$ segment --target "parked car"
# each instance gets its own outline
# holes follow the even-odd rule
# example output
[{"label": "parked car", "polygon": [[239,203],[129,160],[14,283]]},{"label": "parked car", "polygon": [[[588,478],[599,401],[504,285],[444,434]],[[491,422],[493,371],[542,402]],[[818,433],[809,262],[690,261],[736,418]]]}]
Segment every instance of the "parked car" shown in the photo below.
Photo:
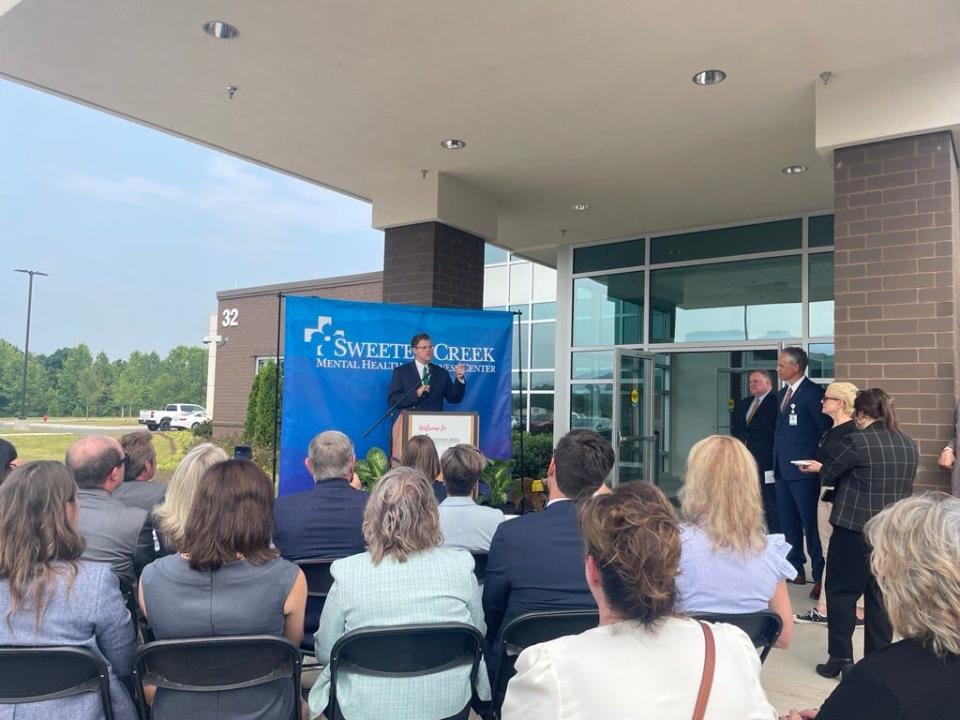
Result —
[{"label": "parked car", "polygon": [[200,424],[209,420],[206,410],[202,407],[194,404],[174,403],[166,405],[163,410],[140,410],[138,422],[146,425],[150,431],[158,430],[165,431],[172,429],[194,429]]}]

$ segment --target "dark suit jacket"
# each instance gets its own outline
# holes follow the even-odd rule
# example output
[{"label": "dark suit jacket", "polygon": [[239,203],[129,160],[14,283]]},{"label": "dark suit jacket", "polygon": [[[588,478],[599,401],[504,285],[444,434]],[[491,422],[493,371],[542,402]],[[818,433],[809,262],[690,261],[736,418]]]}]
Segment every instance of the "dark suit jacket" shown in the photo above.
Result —
[{"label": "dark suit jacket", "polygon": [[397,408],[428,411],[444,411],[444,401],[451,403],[458,403],[463,399],[466,385],[453,379],[445,369],[434,363],[429,363],[430,381],[430,391],[419,398],[411,388],[416,387],[421,381],[415,362],[410,362],[394,368],[388,391],[387,403],[391,407],[409,392],[409,396]]},{"label": "dark suit jacket", "polygon": [[156,556],[151,525],[147,521],[147,512],[143,509],[126,506],[102,488],[78,489],[78,530],[87,543],[81,559],[110,563],[116,575],[132,586],[144,566],[154,560]]},{"label": "dark suit jacket", "polygon": [[274,543],[284,558],[293,561],[311,558],[330,557],[339,558],[363,552],[365,548],[362,533],[363,514],[369,495],[350,486],[346,479],[330,479],[317,482],[312,489],[276,498],[274,506]]},{"label": "dark suit jacket", "polygon": [[550,505],[542,512],[529,514],[501,523],[491,542],[483,589],[483,605],[487,629],[487,639],[493,645],[504,627],[514,618],[527,612],[553,610],[592,609],[596,606],[585,579],[583,542],[580,535],[575,502],[564,500]]},{"label": "dark suit jacket", "polygon": [[167,486],[161,483],[136,480],[126,480],[112,494],[113,498],[118,500],[129,507],[138,507],[152,514],[155,507],[164,501]]},{"label": "dark suit jacket", "polygon": [[825,460],[820,474],[823,484],[836,487],[830,519],[831,524],[862,533],[866,522],[886,507],[910,495],[916,473],[918,458],[916,445],[912,439],[900,432],[891,432],[877,422],[859,432],[852,432],[841,440],[832,456]]},{"label": "dark suit jacket", "polygon": [[[779,409],[787,390],[786,385],[777,392],[777,405],[778,411],[774,438],[773,463],[777,478],[792,481],[817,479],[815,475],[805,474],[789,462],[793,460],[813,459],[817,450],[819,441],[824,431],[833,424],[831,418],[822,413],[821,399],[825,390],[822,387],[805,377],[782,413]],[[797,417],[797,426],[790,425],[791,406]]]},{"label": "dark suit jacket", "polygon": [[777,420],[777,394],[771,390],[764,398],[748,425],[746,421],[746,415],[755,398],[749,395],[741,400],[734,409],[731,427],[731,434],[743,442],[756,460],[761,475],[766,471],[773,469],[773,448],[775,427]]}]

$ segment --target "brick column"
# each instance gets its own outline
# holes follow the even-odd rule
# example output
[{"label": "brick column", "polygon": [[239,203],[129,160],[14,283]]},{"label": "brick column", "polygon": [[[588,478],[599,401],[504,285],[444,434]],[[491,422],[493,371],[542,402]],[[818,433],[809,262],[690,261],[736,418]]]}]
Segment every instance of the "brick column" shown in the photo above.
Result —
[{"label": "brick column", "polygon": [[852,381],[859,387],[881,387],[893,396],[903,430],[917,442],[921,455],[917,489],[949,489],[949,475],[937,468],[936,456],[952,434],[960,340],[960,329],[955,311],[960,284],[960,236],[958,232],[958,190],[956,157],[949,131],[841,149],[835,152],[835,293],[836,379]]},{"label": "brick column", "polygon": [[385,230],[384,243],[383,300],[388,303],[408,304],[440,307],[481,308],[483,301],[484,247],[483,239],[439,222],[425,222]]}]

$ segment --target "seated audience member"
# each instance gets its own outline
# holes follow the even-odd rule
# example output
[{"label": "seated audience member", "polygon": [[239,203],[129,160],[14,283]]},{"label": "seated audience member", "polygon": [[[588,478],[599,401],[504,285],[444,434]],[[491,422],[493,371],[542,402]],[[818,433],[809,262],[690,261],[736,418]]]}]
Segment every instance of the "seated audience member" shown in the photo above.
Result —
[{"label": "seated audience member", "polygon": [[[471,557],[461,551],[442,548],[437,506],[428,481],[418,470],[401,466],[386,473],[372,492],[364,514],[363,532],[368,551],[335,561],[332,566],[333,583],[314,639],[318,662],[328,666],[332,647],[344,633],[362,627],[451,622],[467,623],[484,630],[480,596]],[[338,673],[336,694],[343,716],[352,720],[413,720],[417,718],[448,718],[460,712],[471,699],[469,664],[431,675],[400,679]],[[309,694],[311,718],[325,711],[329,698],[329,668],[325,668]],[[482,664],[478,676],[478,693],[484,701],[490,698],[489,682]]]},{"label": "seated audience member", "polygon": [[[129,676],[137,644],[130,616],[120,593],[117,580],[109,564],[81,561],[83,541],[76,528],[78,512],[77,491],[71,470],[56,461],[36,461],[14,470],[0,488],[0,604],[3,616],[0,620],[0,645],[51,646],[66,645],[87,647],[107,661],[113,717],[117,720],[134,720],[138,717],[130,696],[118,679]],[[85,693],[37,703],[1,706],[0,715],[6,718],[69,718],[73,720],[95,720],[104,717],[98,693]]]},{"label": "seated audience member", "polygon": [[[200,480],[184,532],[180,553],[159,559],[144,570],[139,589],[140,606],[158,640],[229,635],[281,635],[297,645],[302,639],[307,580],[297,566],[283,559],[271,548],[273,483],[252,461],[228,460],[209,467]],[[159,688],[153,698],[151,715],[154,720],[193,718],[236,718],[269,720],[291,717],[293,698],[289,680],[280,679],[262,686],[224,691],[196,693]]]},{"label": "seated audience member", "polygon": [[87,436],[73,443],[66,452],[66,465],[73,470],[79,493],[78,503],[79,511],[78,529],[86,544],[82,559],[110,563],[118,577],[132,587],[144,566],[156,558],[152,529],[145,510],[128,506],[111,496],[123,481],[126,456],[116,438],[106,436]]},{"label": "seated audience member", "polygon": [[137,431],[120,437],[120,443],[126,455],[124,482],[113,493],[113,497],[128,506],[141,508],[150,513],[163,501],[167,486],[159,482],[151,482],[156,473],[156,454],[152,441],[152,434],[146,431]]},{"label": "seated audience member", "polygon": [[573,430],[559,441],[547,471],[548,501],[543,512],[528,514],[501,524],[496,531],[490,547],[483,591],[483,603],[487,628],[487,640],[494,649],[500,632],[513,619],[527,612],[592,608],[596,606],[583,574],[583,545],[577,520],[575,501],[587,498],[601,487],[615,462],[611,444],[596,432],[585,430]]},{"label": "seated audience member", "polygon": [[279,497],[274,504],[274,542],[283,557],[289,560],[328,557],[337,558],[363,552],[364,546],[362,530],[363,514],[369,495],[351,485],[354,472],[355,457],[353,445],[347,436],[337,431],[326,431],[315,436],[310,444],[305,464],[316,484],[310,490]]},{"label": "seated audience member", "polygon": [[448,496],[438,506],[441,529],[445,547],[457,548],[476,553],[488,553],[492,538],[499,524],[506,519],[500,510],[476,504],[475,499],[479,479],[488,462],[480,451],[468,444],[459,444],[446,450],[440,463]]},{"label": "seated audience member", "polygon": [[678,610],[688,614],[707,612],[739,614],[771,609],[781,617],[784,625],[775,647],[788,648],[793,628],[793,617],[785,579],[796,577],[796,570],[787,559],[789,547],[782,535],[767,535],[755,460],[743,444],[733,437],[714,435],[697,442],[690,450],[679,495],[682,513],[686,523],[681,526],[682,551],[680,565]]},{"label": "seated audience member", "polygon": [[819,710],[791,711],[790,719],[846,720],[850,718],[869,718],[873,720],[934,720],[960,717],[960,545],[960,500],[941,493],[923,493],[900,501],[879,513],[866,524],[867,540],[873,548],[870,563],[894,630],[902,639],[865,657],[843,676],[842,680]]},{"label": "seated audience member", "polygon": [[404,447],[400,460],[400,465],[417,469],[431,482],[437,504],[441,502],[447,497],[447,491],[442,478],[440,460],[435,444],[429,436],[423,435],[415,435],[410,438]]},{"label": "seated audience member", "polygon": [[[510,680],[501,714],[502,720],[591,720],[595,718],[655,718],[659,720],[690,720],[702,685],[711,682],[704,717],[710,720],[776,719],[776,713],[767,700],[760,681],[761,662],[747,635],[733,625],[701,623],[674,615],[681,546],[676,515],[661,491],[650,484],[634,481],[582,504],[580,524],[585,546],[585,575],[599,611],[599,626],[578,635],[563,637],[525,649],[516,660],[517,675]],[[715,667],[705,678],[704,658],[707,631],[715,644]],[[750,484],[760,495],[755,475],[749,475]]]},{"label": "seated audience member", "polygon": [[184,532],[200,479],[209,467],[228,459],[227,453],[221,448],[210,443],[204,443],[193,448],[183,458],[174,472],[168,485],[164,500],[153,513],[153,519],[163,555],[178,551],[182,546]]},{"label": "seated audience member", "polygon": [[0,438],[0,483],[2,483],[8,474],[16,467],[20,464],[15,446],[7,440]]}]

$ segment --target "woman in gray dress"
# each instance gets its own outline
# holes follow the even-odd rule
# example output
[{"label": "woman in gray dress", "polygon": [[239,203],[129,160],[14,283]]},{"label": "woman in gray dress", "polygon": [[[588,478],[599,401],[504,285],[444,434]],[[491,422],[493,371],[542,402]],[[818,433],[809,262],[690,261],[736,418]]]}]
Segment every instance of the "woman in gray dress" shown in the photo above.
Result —
[{"label": "woman in gray dress", "polygon": [[[131,699],[117,678],[129,675],[135,648],[135,637],[130,615],[124,604],[115,575],[107,563],[79,561],[85,543],[77,531],[77,489],[71,469],[56,461],[35,461],[14,470],[0,487],[0,615],[0,645],[46,646],[69,645],[85,647],[104,657],[109,669],[111,703],[115,720],[134,720],[137,716]],[[37,720],[55,718],[94,720],[104,717],[98,693],[85,693],[48,701],[21,705],[0,705],[0,719]]]},{"label": "woman in gray dress", "polygon": [[[270,634],[285,637],[298,646],[302,639],[307,586],[304,575],[297,566],[279,557],[271,546],[273,486],[269,478],[252,461],[230,460],[211,466],[202,476],[186,524],[180,553],[161,558],[144,569],[140,585],[140,606],[158,640],[216,636]],[[220,692],[193,693],[159,688],[152,700],[153,720],[195,718],[206,720],[270,720],[291,716],[293,697],[290,681],[281,679],[263,686]]]}]

